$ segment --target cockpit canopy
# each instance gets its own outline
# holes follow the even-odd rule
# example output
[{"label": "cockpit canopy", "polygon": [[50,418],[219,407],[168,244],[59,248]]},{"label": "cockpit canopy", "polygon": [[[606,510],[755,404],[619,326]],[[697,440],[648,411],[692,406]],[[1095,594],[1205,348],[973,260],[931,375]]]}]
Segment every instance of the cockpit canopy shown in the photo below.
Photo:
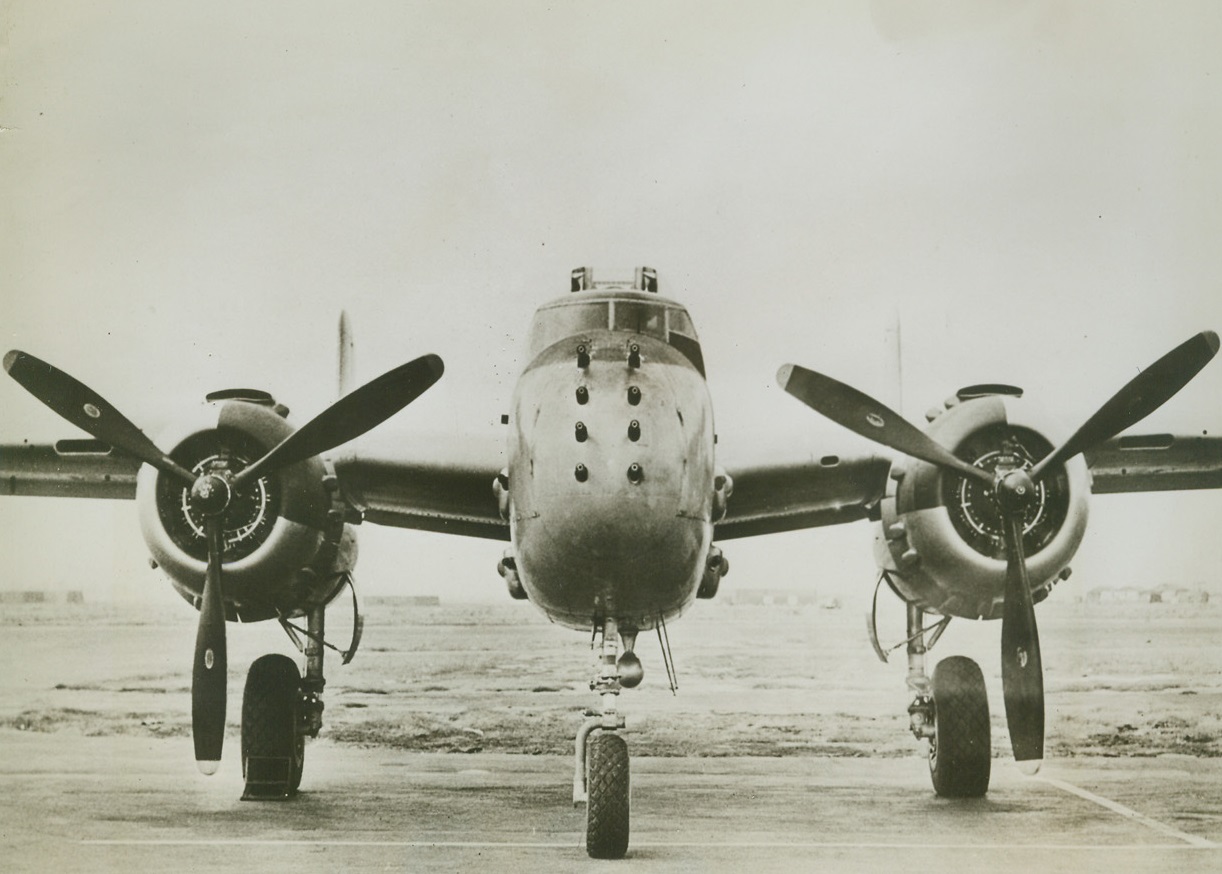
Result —
[{"label": "cockpit canopy", "polygon": [[[534,357],[553,344],[570,337],[606,330],[635,333],[654,337],[671,345],[687,357],[703,376],[704,368],[699,342],[692,322],[685,308],[675,302],[648,291],[634,289],[630,284],[603,285],[596,282],[579,289],[575,280],[573,294],[544,305],[537,310],[533,321],[529,344],[530,358]],[[656,291],[656,278],[651,287]]]}]

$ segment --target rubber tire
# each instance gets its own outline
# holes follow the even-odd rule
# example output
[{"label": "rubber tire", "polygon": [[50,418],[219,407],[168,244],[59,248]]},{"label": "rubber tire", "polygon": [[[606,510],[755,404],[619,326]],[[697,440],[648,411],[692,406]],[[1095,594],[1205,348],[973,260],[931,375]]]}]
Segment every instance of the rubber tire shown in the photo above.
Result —
[{"label": "rubber tire", "polygon": [[986,687],[981,669],[973,660],[959,655],[942,660],[935,668],[932,680],[935,715],[935,738],[930,740],[930,771],[935,792],[943,798],[975,798],[984,796],[988,789],[991,771],[991,729]]},{"label": "rubber tire", "polygon": [[596,732],[588,735],[586,755],[587,801],[586,848],[590,858],[607,859],[620,859],[626,854],[629,842],[630,810],[629,758],[626,743],[620,735],[607,732]]},{"label": "rubber tire", "polygon": [[257,659],[249,668],[243,696],[241,728],[241,756],[244,779],[246,775],[246,763],[249,756],[291,758],[290,795],[298,790],[303,774],[305,737],[299,731],[301,696],[301,677],[295,662],[286,655],[268,654]]}]

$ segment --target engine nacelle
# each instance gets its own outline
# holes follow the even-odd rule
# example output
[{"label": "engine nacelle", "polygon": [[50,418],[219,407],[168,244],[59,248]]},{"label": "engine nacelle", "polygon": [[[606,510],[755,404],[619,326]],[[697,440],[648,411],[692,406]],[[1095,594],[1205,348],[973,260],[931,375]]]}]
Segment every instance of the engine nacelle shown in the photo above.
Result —
[{"label": "engine nacelle", "polygon": [[[1001,618],[1007,565],[1000,512],[989,488],[979,483],[912,458],[894,464],[884,499],[880,503],[880,523],[875,539],[876,559],[900,597],[930,612],[969,618]],[[1014,388],[1006,386],[985,386],[962,390],[932,421],[926,433],[963,460],[988,470],[1028,467],[1051,451],[1064,434]],[[1034,600],[1042,600],[1056,580],[1068,576],[1068,565],[1082,541],[1088,518],[1089,473],[1080,454],[1058,469],[1048,471],[1037,485],[1038,495],[1024,518],[1024,544]]]},{"label": "engine nacelle", "polygon": [[[300,615],[333,599],[343,586],[343,574],[353,568],[357,555],[355,532],[345,523],[343,505],[336,494],[334,472],[319,458],[310,458],[258,479],[234,497],[225,517],[223,564],[223,584],[227,618],[245,622]],[[293,431],[272,399],[264,393],[247,391],[215,393],[196,418],[174,427],[157,441],[177,463],[195,472],[221,464],[236,473],[277,445]],[[191,488],[145,464],[137,477],[137,500],[142,533],[155,562],[168,574],[180,595],[199,607],[208,562],[203,520],[187,499]]]}]

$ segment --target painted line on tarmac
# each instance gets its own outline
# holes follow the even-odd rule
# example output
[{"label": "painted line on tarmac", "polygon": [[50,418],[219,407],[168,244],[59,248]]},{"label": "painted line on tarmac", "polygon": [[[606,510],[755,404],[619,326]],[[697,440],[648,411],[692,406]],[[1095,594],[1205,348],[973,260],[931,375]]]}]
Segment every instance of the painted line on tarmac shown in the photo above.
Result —
[{"label": "painted line on tarmac", "polygon": [[[1183,843],[1135,844],[1035,844],[1027,842],[1003,844],[950,843],[772,841],[660,841],[640,840],[631,842],[633,848],[801,849],[934,850],[966,850],[974,852],[993,850],[1084,851],[1090,852],[1107,851],[1119,852],[1189,850]],[[136,846],[157,847],[180,846],[256,847],[346,847],[484,849],[569,849],[580,846],[580,840],[565,842],[461,841],[431,840],[258,839],[82,839],[78,844],[96,846]],[[1199,839],[1188,843],[1195,849],[1218,849],[1219,845]]]},{"label": "painted line on tarmac", "polygon": [[1220,845],[1206,839],[1183,832],[1131,809],[1121,804],[1059,779],[1041,775],[1034,778],[1057,788],[1103,807],[1158,832],[1200,848],[1215,848]]}]

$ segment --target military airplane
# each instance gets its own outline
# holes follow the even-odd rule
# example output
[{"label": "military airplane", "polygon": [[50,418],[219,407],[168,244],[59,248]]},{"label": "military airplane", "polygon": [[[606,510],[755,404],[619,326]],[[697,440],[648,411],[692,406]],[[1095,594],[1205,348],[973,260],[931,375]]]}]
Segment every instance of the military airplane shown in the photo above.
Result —
[{"label": "military airplane", "polygon": [[[617,697],[644,677],[635,646],[640,632],[657,631],[669,675],[672,665],[665,628],[699,598],[713,598],[729,566],[717,541],[869,519],[875,525],[879,577],[905,604],[911,731],[927,745],[933,787],[941,797],[976,797],[988,791],[991,761],[989,707],[981,668],[968,658],[948,657],[927,674],[925,657],[952,617],[1001,620],[1001,662],[1005,710],[1015,759],[1029,771],[1040,765],[1044,743],[1043,681],[1035,607],[1066,574],[1086,528],[1091,493],[1222,487],[1222,439],[1203,435],[1117,435],[1147,416],[1188,383],[1219,349],[1215,332],[1198,333],[1142,371],[1075,431],[1064,435],[1015,386],[977,385],[959,391],[922,431],[881,403],[822,373],[787,364],[777,373],[781,388],[817,412],[900,455],[826,453],[729,470],[721,467],[700,341],[686,308],[658,292],[657,274],[647,267],[610,280],[581,267],[571,273],[570,293],[537,309],[508,415],[507,452],[459,442],[349,443],[393,416],[442,377],[442,361],[426,354],[354,390],[297,429],[271,394],[246,388],[214,392],[195,418],[183,420],[153,441],[91,388],[34,356],[14,349],[3,358],[8,375],[91,438],[0,446],[4,493],[134,499],[151,558],[199,613],[192,682],[193,732],[197,764],[211,774],[221,758],[226,712],[226,622],[277,620],[303,652],[304,669],[285,655],[267,655],[252,663],[244,686],[240,736],[245,799],[290,798],[302,780],[305,741],[322,728],[325,649],[353,657],[362,626],[353,575],[357,524],[378,524],[507,541],[498,569],[512,597],[529,600],[553,621],[592,635],[599,659],[590,685],[598,700],[575,733],[574,801],[586,805],[586,848],[591,857],[622,858],[629,843],[629,759]],[[346,647],[326,639],[325,608],[350,592],[355,620]],[[341,317],[341,382],[350,383],[350,332]]]}]

